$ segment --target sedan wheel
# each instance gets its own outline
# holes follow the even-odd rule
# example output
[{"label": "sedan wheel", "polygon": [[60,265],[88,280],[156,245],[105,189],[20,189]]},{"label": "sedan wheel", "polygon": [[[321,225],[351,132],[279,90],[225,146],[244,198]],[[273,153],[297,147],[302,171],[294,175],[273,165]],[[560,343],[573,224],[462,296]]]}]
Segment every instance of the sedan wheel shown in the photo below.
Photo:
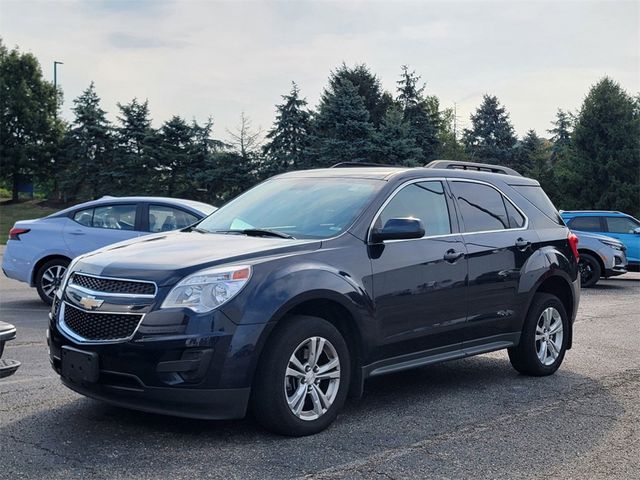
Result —
[{"label": "sedan wheel", "polygon": [[61,285],[68,267],[69,261],[65,259],[60,258],[58,259],[54,259],[44,264],[38,271],[36,277],[36,285],[39,295],[43,302],[50,304],[52,303],[55,293]]},{"label": "sedan wheel", "polygon": [[332,343],[326,339],[318,336],[309,338],[300,343],[291,356],[286,370],[284,386],[287,403],[292,413],[297,417],[306,421],[315,420],[324,415],[334,402],[340,387],[340,361],[336,350]]}]

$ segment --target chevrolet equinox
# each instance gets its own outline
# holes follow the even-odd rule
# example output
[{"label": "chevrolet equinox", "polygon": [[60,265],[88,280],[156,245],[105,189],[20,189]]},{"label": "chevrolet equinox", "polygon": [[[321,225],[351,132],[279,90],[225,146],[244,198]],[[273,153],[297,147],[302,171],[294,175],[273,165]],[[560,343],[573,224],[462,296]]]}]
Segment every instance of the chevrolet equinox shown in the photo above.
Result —
[{"label": "chevrolet equinox", "polygon": [[572,343],[572,330],[579,299],[577,238],[571,233],[537,182],[505,167],[440,160],[421,168],[339,164],[333,168],[284,173],[257,185],[193,226],[112,245],[73,259],[53,300],[48,337],[51,363],[65,385],[78,393],[123,407],[164,414],[207,419],[243,418],[249,409],[264,427],[282,434],[298,436],[317,433],[332,423],[349,395],[360,396],[367,378],[506,348],[513,367],[521,374],[539,376],[554,374]]}]

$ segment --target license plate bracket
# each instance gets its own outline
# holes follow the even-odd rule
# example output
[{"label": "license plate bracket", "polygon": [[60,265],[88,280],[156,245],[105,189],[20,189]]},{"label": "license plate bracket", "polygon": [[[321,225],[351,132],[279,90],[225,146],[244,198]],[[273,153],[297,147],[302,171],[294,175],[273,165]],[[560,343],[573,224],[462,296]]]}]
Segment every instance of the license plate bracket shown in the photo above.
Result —
[{"label": "license plate bracket", "polygon": [[84,351],[67,346],[63,346],[61,350],[61,366],[62,376],[66,377],[75,382],[85,382],[96,383],[99,377],[99,359],[97,353]]}]

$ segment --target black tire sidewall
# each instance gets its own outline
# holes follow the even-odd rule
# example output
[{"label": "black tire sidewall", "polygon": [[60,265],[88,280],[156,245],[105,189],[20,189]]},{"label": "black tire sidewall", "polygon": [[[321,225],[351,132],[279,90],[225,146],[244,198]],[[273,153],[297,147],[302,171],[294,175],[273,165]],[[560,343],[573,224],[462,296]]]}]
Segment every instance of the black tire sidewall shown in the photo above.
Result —
[{"label": "black tire sidewall", "polygon": [[[565,355],[568,342],[569,332],[569,320],[564,306],[558,297],[551,294],[543,293],[537,293],[529,310],[521,341],[521,352],[524,354],[522,360],[527,373],[535,375],[542,376],[553,374],[559,367],[562,363]],[[538,357],[535,340],[536,328],[539,318],[543,311],[549,307],[553,307],[558,311],[561,317],[563,326],[563,339],[560,353],[555,362],[551,365],[543,365]]]},{"label": "black tire sidewall", "polygon": [[[338,329],[324,319],[309,316],[295,315],[282,320],[282,324],[277,326],[271,334],[256,370],[251,402],[253,417],[266,428],[280,434],[292,436],[302,436],[317,433],[330,425],[334,420],[346,400],[349,388],[351,368],[351,361],[347,344]],[[340,361],[341,375],[338,393],[329,410],[318,419],[309,421],[297,418],[289,409],[284,392],[284,375],[290,358],[295,349],[306,339],[313,336],[321,336],[330,341],[336,350]]]},{"label": "black tire sidewall", "polygon": [[38,269],[35,280],[36,286],[37,291],[42,301],[48,305],[52,305],[52,298],[48,297],[42,288],[42,278],[45,271],[53,266],[59,265],[68,268],[70,261],[62,258],[58,258],[46,262]]},{"label": "black tire sidewall", "polygon": [[[602,273],[600,265],[596,258],[591,255],[587,254],[580,254],[580,261],[584,261],[590,265],[593,271],[593,276],[587,283],[581,283],[581,287],[588,288],[594,286],[599,280]],[[582,282],[582,277],[580,281]]]}]

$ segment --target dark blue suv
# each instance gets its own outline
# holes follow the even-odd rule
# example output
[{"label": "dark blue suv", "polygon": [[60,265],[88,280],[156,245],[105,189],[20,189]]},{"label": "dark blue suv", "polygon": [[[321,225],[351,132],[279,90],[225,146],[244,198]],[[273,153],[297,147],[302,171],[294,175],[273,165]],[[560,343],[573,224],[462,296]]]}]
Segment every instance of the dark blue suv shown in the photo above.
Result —
[{"label": "dark blue suv", "polygon": [[571,345],[579,295],[577,236],[571,233],[537,182],[506,168],[437,160],[425,168],[378,167],[336,168],[293,172],[274,177],[249,190],[197,224],[176,232],[166,232],[110,246],[77,258],[71,264],[53,303],[48,338],[52,365],[66,386],[84,395],[129,408],[190,417],[214,419],[242,418],[250,408],[257,420],[267,428],[286,435],[308,435],[326,428],[336,417],[348,395],[361,396],[366,378],[506,348],[513,367],[525,375],[550,375],[557,370]]}]

